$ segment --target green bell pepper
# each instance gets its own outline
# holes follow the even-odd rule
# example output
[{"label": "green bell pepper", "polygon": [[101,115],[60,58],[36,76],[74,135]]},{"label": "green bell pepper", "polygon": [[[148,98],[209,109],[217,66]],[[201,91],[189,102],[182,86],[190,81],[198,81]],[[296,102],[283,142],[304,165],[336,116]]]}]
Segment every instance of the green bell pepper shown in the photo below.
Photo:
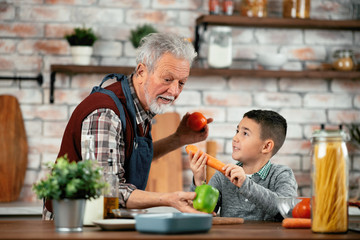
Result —
[{"label": "green bell pepper", "polygon": [[208,213],[212,213],[214,210],[216,206],[218,199],[219,195],[219,191],[215,188],[211,186],[204,183],[204,184],[201,185],[196,187],[195,192],[196,192],[196,196],[194,200],[193,201],[193,207],[198,210],[204,212]]}]

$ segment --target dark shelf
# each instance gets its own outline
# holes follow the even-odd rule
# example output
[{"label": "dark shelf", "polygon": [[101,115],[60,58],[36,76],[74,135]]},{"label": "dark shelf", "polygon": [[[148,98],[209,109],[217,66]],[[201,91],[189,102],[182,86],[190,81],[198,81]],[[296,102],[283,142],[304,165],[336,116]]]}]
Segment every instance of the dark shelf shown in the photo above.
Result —
[{"label": "dark shelf", "polygon": [[[345,72],[328,70],[322,70],[324,71],[316,70],[290,71],[278,70],[280,71],[260,70],[231,69],[219,69],[195,67],[191,68],[190,76],[214,76],[231,77],[235,76],[240,77],[265,78],[328,78],[351,79],[360,79],[360,71],[349,71]],[[50,103],[54,103],[55,77],[56,73],[75,74],[85,73],[90,74],[96,73],[97,74],[119,73],[128,75],[134,71],[135,67],[113,66],[91,66],[69,65],[51,65],[50,99]]]},{"label": "dark shelf", "polygon": [[195,41],[194,43],[196,52],[199,52],[200,46],[200,27],[206,28],[208,25],[217,26],[245,27],[254,27],[275,28],[298,29],[315,29],[338,30],[354,30],[352,31],[360,30],[360,20],[331,20],[309,19],[276,18],[270,18],[244,17],[237,15],[228,16],[224,15],[202,15],[196,19],[195,34]]}]

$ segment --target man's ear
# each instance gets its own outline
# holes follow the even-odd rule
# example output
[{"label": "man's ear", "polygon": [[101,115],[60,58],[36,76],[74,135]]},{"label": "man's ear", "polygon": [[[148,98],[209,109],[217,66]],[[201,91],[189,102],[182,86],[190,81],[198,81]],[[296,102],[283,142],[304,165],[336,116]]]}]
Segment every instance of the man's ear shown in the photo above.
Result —
[{"label": "man's ear", "polygon": [[146,65],[142,63],[139,63],[137,66],[135,75],[138,80],[140,84],[146,79],[147,79],[147,73],[148,73]]},{"label": "man's ear", "polygon": [[274,147],[274,141],[272,139],[268,139],[264,141],[266,142],[265,143],[262,150],[263,153],[271,153]]}]

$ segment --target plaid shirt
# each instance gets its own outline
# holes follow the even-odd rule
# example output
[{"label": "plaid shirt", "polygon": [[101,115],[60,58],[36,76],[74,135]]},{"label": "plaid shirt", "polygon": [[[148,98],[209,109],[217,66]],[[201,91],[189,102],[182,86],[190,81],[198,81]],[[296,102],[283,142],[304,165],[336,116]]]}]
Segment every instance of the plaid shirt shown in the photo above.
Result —
[{"label": "plaid shirt", "polygon": [[[125,148],[124,133],[122,127],[121,121],[117,114],[110,109],[102,108],[94,111],[85,118],[82,123],[81,136],[81,145],[82,147],[81,152],[83,157],[85,153],[85,135],[94,135],[95,139],[95,156],[100,165],[103,167],[107,167],[107,160],[109,157],[110,149],[113,149],[112,157],[116,163],[115,168],[118,173],[119,183],[119,204],[122,208],[126,206],[126,202],[132,192],[136,189],[135,185],[126,182],[124,177],[125,171],[124,167],[125,161]],[[145,132],[147,131],[146,126],[147,126],[146,122],[150,123],[155,114],[149,111],[145,111],[141,105],[139,100],[135,92],[132,81],[132,75],[128,77],[131,93],[134,101],[136,118],[136,123],[141,125]],[[44,208],[43,215],[43,219],[46,220],[53,219],[53,215]]]},{"label": "plaid shirt", "polygon": [[[252,176],[256,175],[255,174],[259,175],[262,180],[266,179],[266,177],[268,174],[271,167],[271,164],[270,159],[259,171],[251,175]],[[242,167],[244,163],[238,162],[235,164]]]}]

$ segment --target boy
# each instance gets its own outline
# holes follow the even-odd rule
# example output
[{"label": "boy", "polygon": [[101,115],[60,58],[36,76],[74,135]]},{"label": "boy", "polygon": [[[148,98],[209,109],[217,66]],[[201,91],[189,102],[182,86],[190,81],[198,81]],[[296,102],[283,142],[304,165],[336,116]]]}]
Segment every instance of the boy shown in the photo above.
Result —
[{"label": "boy", "polygon": [[[277,196],[297,196],[297,184],[292,170],[287,166],[272,164],[270,160],[277,152],[283,144],[286,136],[287,124],[285,119],[280,115],[274,111],[262,110],[253,110],[244,114],[243,118],[237,127],[236,132],[232,142],[233,148],[232,158],[239,162],[235,164],[226,164],[223,168],[225,175],[218,171],[214,175],[210,180],[209,184],[218,189],[220,193],[219,200],[215,212],[220,208],[220,217],[241,217],[248,220],[281,221],[282,217],[279,212],[276,205]],[[201,185],[206,178],[205,167],[207,159],[205,154],[199,157],[199,152],[189,154],[190,166],[194,176],[194,180],[190,191],[194,191],[196,186]]]}]

